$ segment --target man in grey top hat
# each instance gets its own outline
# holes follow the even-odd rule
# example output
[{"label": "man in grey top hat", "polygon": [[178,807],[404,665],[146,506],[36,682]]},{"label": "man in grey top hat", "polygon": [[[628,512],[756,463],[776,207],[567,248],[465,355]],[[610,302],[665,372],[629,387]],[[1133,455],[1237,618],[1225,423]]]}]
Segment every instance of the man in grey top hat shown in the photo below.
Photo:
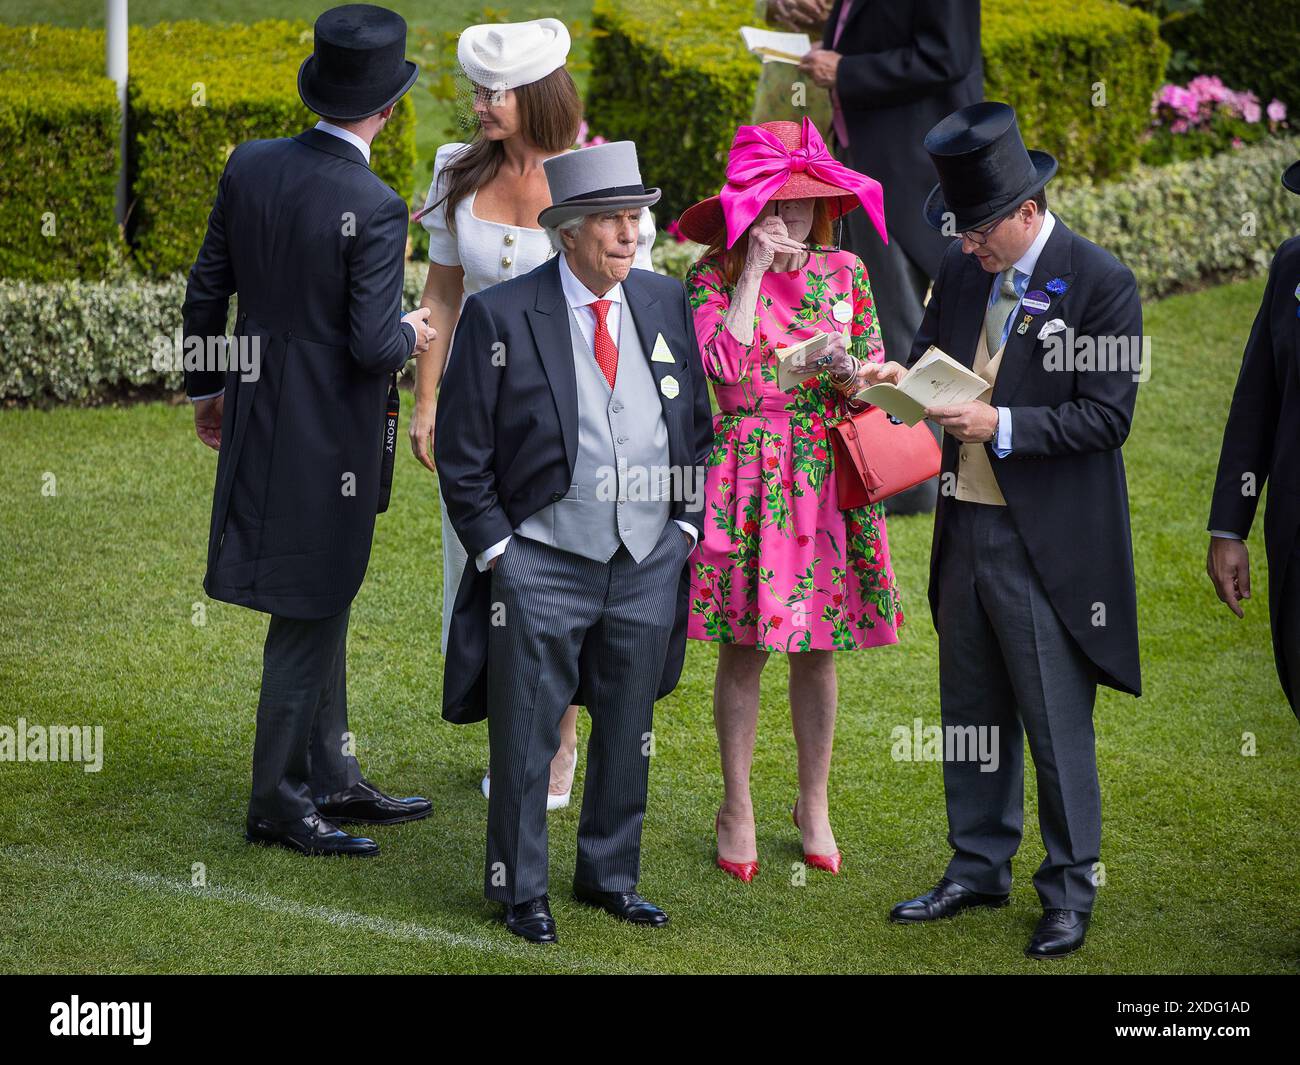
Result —
[{"label": "man in grey top hat", "polygon": [[546,808],[549,765],[559,743],[558,724],[571,701],[588,706],[592,723],[574,883],[576,899],[634,923],[662,927],[668,916],[637,894],[654,701],[674,689],[683,663],[689,586],[686,563],[703,523],[703,464],[713,444],[710,408],[687,295],[677,280],[633,268],[640,211],[660,199],[659,189],[643,187],[633,143],[613,142],[554,157],[544,163],[553,205],[539,214],[559,254],[532,271],[467,297],[439,395],[434,451],[447,514],[473,562],[457,591],[445,664],[443,716],[458,723],[489,719],[491,785],[484,894],[504,903],[508,930],[536,943],[557,941],[549,905]]}]

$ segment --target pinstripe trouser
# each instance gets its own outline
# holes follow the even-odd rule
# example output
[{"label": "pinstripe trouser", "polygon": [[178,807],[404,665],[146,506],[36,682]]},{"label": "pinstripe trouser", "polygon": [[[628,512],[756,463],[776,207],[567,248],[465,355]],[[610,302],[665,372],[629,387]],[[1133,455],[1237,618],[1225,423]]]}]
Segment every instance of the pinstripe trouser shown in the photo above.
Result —
[{"label": "pinstripe trouser", "polygon": [[486,897],[515,904],[547,893],[548,871],[546,805],[550,763],[559,746],[559,724],[581,678],[592,725],[578,840],[575,881],[601,891],[633,891],[639,876],[641,831],[646,802],[653,705],[674,622],[680,573],[690,550],[684,533],[669,520],[651,552],[638,564],[622,545],[607,563],[591,559],[515,534],[493,568],[487,663],[487,692],[491,779],[485,871]]}]

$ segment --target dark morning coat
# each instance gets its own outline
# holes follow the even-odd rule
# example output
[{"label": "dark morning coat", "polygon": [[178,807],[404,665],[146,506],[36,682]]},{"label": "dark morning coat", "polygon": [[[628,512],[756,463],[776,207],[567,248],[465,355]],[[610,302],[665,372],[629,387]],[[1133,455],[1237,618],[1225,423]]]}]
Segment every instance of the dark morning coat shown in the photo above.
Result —
[{"label": "dark morning coat", "polygon": [[[1289,559],[1300,530],[1300,317],[1300,240],[1300,236],[1284,242],[1275,254],[1262,302],[1248,340],[1225,430],[1208,527],[1248,538],[1260,495],[1267,481],[1268,499],[1264,515],[1265,542],[1269,571],[1270,605],[1276,663],[1283,688],[1294,708],[1300,691],[1297,678],[1288,677],[1282,643],[1282,595]],[[1254,491],[1243,491],[1245,476],[1251,476]]]},{"label": "dark morning coat", "polygon": [[[444,671],[443,717],[463,724],[485,718],[485,673],[489,619],[490,571],[480,573],[474,560],[479,553],[508,536],[519,523],[568,492],[578,444],[577,389],[568,307],[561,285],[557,258],[551,258],[530,272],[468,296],[462,310],[439,395],[434,450],[443,504],[469,558],[454,604]],[[671,374],[681,387],[677,398],[667,398],[660,389],[644,400],[661,404],[667,430],[671,466],[694,470],[699,493],[695,507],[676,499],[669,519],[681,519],[703,530],[703,465],[713,445],[711,410],[690,307],[681,281],[634,268],[621,287],[656,383]],[[682,567],[677,614],[656,698],[669,694],[679,680],[685,649],[690,567]],[[651,360],[657,333],[662,335],[674,359],[670,362]],[[504,355],[494,366],[494,351]],[[582,703],[581,687],[573,700]],[[620,328],[630,328],[625,314]]]},{"label": "dark morning coat", "polygon": [[[835,81],[849,135],[852,166],[883,183],[888,232],[933,279],[948,240],[923,222],[922,205],[933,184],[934,169],[922,143],[930,128],[955,110],[983,100],[984,89],[980,37],[980,0],[836,0],[825,27],[823,47],[830,49],[843,3],[854,5],[836,50],[843,55]],[[1026,18],[1034,18],[1032,7],[1026,7]]]},{"label": "dark morning coat", "polygon": [[[1067,287],[1022,335],[1017,331],[1024,315],[1017,312],[989,403],[1010,408],[1012,419],[1012,455],[998,459],[987,443],[992,470],[1034,567],[1058,616],[1098,671],[1102,684],[1136,695],[1141,694],[1136,598],[1125,469],[1120,449],[1129,433],[1138,385],[1133,367],[1070,370],[1045,366],[1046,347],[1037,337],[1044,323],[1059,318],[1079,337],[1127,337],[1130,351],[1142,341],[1142,310],[1133,274],[1107,252],[1069,230],[1059,218],[1041,253],[1026,291],[1047,291],[1057,279]],[[946,253],[908,363],[915,362],[932,343],[968,367],[972,364],[994,278],[954,240]],[[945,518],[954,501],[943,485],[954,483],[960,445],[952,436],[944,437],[940,494],[936,508],[929,591],[931,611],[937,626],[939,579]]]},{"label": "dark morning coat", "polygon": [[237,370],[186,372],[186,392],[198,397],[224,389],[225,399],[204,586],[212,598],[298,619],[335,615],[350,604],[366,573],[376,515],[389,376],[404,365],[415,345],[415,329],[399,321],[408,212],[402,198],[371,171],[359,149],[328,133],[310,129],[293,138],[246,142],[234,150],[221,177],[204,240],[189,277],[183,313],[185,336],[220,336],[226,332],[229,296],[238,295],[234,334],[260,343],[260,375],[244,382]]}]

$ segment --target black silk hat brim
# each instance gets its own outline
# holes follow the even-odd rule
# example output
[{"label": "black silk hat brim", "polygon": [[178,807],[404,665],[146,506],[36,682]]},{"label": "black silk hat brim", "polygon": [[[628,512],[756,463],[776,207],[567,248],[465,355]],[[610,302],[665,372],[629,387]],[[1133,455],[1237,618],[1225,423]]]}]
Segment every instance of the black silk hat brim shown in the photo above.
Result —
[{"label": "black silk hat brim", "polygon": [[1282,183],[1290,192],[1300,195],[1300,161],[1297,161],[1287,168],[1282,177]]},{"label": "black silk hat brim", "polygon": [[[977,229],[1006,215],[1021,203],[1031,198],[1045,186],[1057,172],[1059,162],[1047,152],[1030,149],[1028,153],[1035,172],[1035,177],[1029,184],[1004,200],[999,206],[973,215],[954,214],[951,228],[956,233]],[[936,230],[944,230],[944,220],[949,211],[940,184],[936,184],[928,195],[923,210],[926,222]]]},{"label": "black silk hat brim", "polygon": [[418,77],[419,67],[411,60],[404,60],[402,69],[387,82],[374,86],[339,85],[327,83],[320,79],[315,55],[310,55],[301,65],[298,77],[298,90],[303,101],[311,111],[327,119],[354,121],[373,116],[399,100],[413,85]]}]

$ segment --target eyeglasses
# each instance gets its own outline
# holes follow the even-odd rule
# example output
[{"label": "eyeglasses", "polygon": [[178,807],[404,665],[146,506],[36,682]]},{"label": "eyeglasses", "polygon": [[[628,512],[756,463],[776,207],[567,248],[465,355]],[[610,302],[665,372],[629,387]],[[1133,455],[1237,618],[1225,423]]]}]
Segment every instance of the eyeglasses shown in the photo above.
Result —
[{"label": "eyeglasses", "polygon": [[977,246],[984,246],[987,242],[989,237],[998,226],[1010,216],[1004,216],[986,227],[978,230],[961,231],[958,236]]}]

